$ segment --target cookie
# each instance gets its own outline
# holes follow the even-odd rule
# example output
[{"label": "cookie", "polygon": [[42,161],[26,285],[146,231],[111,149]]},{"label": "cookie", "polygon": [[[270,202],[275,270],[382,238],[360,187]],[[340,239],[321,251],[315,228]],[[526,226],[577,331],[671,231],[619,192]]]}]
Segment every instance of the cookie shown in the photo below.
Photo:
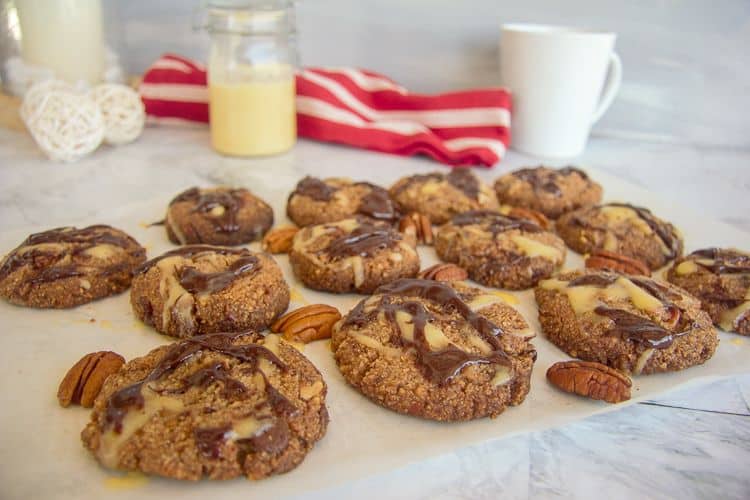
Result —
[{"label": "cookie", "polygon": [[400,179],[389,189],[391,197],[396,201],[402,212],[406,213],[416,211],[428,217],[433,224],[441,224],[450,220],[454,215],[471,210],[484,209],[497,209],[499,206],[492,188],[481,182],[468,168],[456,168],[447,174],[440,172],[414,175]]},{"label": "cookie", "polygon": [[534,168],[524,168],[501,176],[493,184],[498,201],[503,204],[536,210],[551,218],[556,219],[564,213],[584,207],[592,206],[601,202],[602,194],[602,186],[590,179],[586,173],[574,167],[566,167],[559,169],[541,166]]},{"label": "cookie", "polygon": [[708,248],[695,251],[687,256],[676,261],[666,273],[666,280],[686,290],[700,300],[704,308],[710,315],[714,323],[724,330],[750,336],[750,254],[733,248]]},{"label": "cookie", "polygon": [[533,335],[522,316],[498,295],[460,284],[418,279],[402,279],[379,288],[372,297],[363,300],[334,327],[332,345],[335,360],[346,381],[373,402],[400,413],[433,420],[455,421],[498,416],[509,406],[521,404],[529,391],[530,377],[536,353],[530,340]]},{"label": "cookie", "polygon": [[627,204],[611,203],[594,207],[584,208],[563,215],[557,220],[556,230],[570,248],[582,254],[590,253],[596,250],[604,250],[624,255],[641,261],[647,264],[651,270],[656,270],[682,254],[683,248],[682,236],[673,225],[656,217],[647,209]]},{"label": "cookie", "polygon": [[143,357],[132,360],[108,378],[95,401],[90,421],[81,433],[83,444],[103,466],[111,469],[135,471],[183,480],[214,479],[229,479],[241,476],[258,479],[286,472],[296,467],[326,431],[328,415],[325,403],[327,388],[318,370],[302,354],[275,335],[266,336],[244,333],[216,333],[191,338],[155,349]]},{"label": "cookie", "polygon": [[136,316],[162,333],[183,338],[206,333],[243,331],[249,329],[263,329],[288,307],[290,291],[276,262],[268,254],[251,252],[246,249],[236,249],[203,245],[189,245],[167,252],[145,263],[139,267],[134,278],[130,299]]},{"label": "cookie", "polygon": [[133,271],[146,260],[146,251],[136,240],[122,231],[105,225],[95,225],[80,229],[73,227],[62,227],[31,235],[5,257],[0,264],[0,296],[17,305],[39,308],[69,308],[125,291],[131,284]]},{"label": "cookie", "polygon": [[532,287],[542,279],[550,276],[561,267],[565,260],[566,250],[565,245],[559,237],[527,219],[490,211],[470,211],[456,216],[447,224],[441,227],[435,239],[435,249],[439,257],[445,261],[455,263],[467,270],[471,279],[484,285],[501,288],[520,289]]},{"label": "cookie", "polygon": [[415,276],[419,269],[419,257],[412,242],[407,242],[402,235],[387,223],[375,222],[359,217],[304,228],[295,235],[289,259],[294,274],[307,286],[314,289],[338,293],[352,292],[363,293],[370,293],[379,286],[399,278]]},{"label": "cookie", "polygon": [[703,363],[713,356],[719,342],[717,334],[707,313],[701,309],[700,302],[683,290],[668,283],[640,276],[627,276],[611,272],[586,270],[570,272],[540,283],[535,292],[542,329],[547,338],[569,355],[588,361],[596,361],[629,373],[642,374],[679,370]]},{"label": "cookie", "polygon": [[294,191],[290,194],[287,204],[287,213],[290,219],[301,227],[332,222],[359,215],[375,220],[387,221],[393,223],[398,220],[399,214],[387,191],[383,188],[367,182],[356,182],[346,179],[337,178],[319,179],[308,176],[299,181]]},{"label": "cookie", "polygon": [[173,243],[182,245],[187,244],[240,245],[260,239],[273,224],[273,212],[270,206],[264,201],[250,193],[247,189],[222,187],[212,188],[201,188],[193,187],[177,195],[169,204],[164,222],[168,237]]}]

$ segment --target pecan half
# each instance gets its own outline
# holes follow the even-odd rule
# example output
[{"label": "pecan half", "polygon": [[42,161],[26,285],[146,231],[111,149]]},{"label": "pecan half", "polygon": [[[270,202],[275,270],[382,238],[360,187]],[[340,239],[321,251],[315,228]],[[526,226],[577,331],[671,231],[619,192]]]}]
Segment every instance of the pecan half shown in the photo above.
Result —
[{"label": "pecan half", "polygon": [[603,400],[610,403],[618,403],[630,399],[631,380],[625,375],[618,371],[601,363],[573,360],[553,364],[547,371],[547,379],[554,385],[564,391],[599,400]]},{"label": "pecan half", "polygon": [[591,269],[598,269],[614,271],[625,274],[651,276],[650,270],[646,264],[636,259],[623,255],[617,253],[604,250],[596,250],[585,260],[585,267]]},{"label": "pecan half", "polygon": [[76,363],[67,373],[60,384],[57,395],[59,403],[62,407],[67,407],[71,404],[79,404],[84,407],[91,408],[104,383],[108,376],[118,371],[125,362],[124,358],[118,354],[110,351],[101,351],[87,354]]},{"label": "pecan half", "polygon": [[270,230],[264,237],[262,241],[262,249],[273,254],[287,253],[291,250],[294,237],[299,230],[299,228],[292,226],[282,226]]},{"label": "pecan half", "polygon": [[543,229],[548,230],[551,228],[551,221],[542,213],[533,209],[518,207],[509,207],[508,215],[515,217],[524,219],[535,223]]},{"label": "pecan half", "polygon": [[312,341],[326,338],[330,338],[333,326],[337,321],[341,319],[341,314],[337,309],[331,306],[323,304],[312,304],[292,311],[280,317],[270,326],[270,330],[275,333],[281,333],[283,337],[287,340],[307,343]]},{"label": "pecan half", "polygon": [[468,278],[468,274],[465,269],[457,265],[450,263],[440,263],[427,268],[418,273],[418,278],[430,280],[443,281],[461,281]]},{"label": "pecan half", "polygon": [[434,239],[433,236],[432,225],[428,217],[417,212],[412,212],[400,218],[398,231],[408,237],[412,237],[420,244],[429,245],[433,244]]}]

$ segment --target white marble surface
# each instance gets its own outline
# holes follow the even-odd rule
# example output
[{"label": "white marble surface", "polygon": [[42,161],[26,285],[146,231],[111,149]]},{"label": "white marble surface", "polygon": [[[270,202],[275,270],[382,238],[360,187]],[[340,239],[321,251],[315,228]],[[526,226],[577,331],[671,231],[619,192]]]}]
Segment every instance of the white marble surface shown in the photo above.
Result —
[{"label": "white marble surface", "polygon": [[[681,392],[557,429],[482,444],[332,489],[310,492],[305,498],[541,498],[554,497],[599,498],[604,491],[609,498],[750,498],[750,480],[745,471],[750,455],[750,376],[740,376]],[[310,171],[322,176],[337,174],[390,182],[403,174],[405,168],[429,170],[441,167],[424,159],[406,159],[302,141],[291,153],[279,157],[256,160],[223,158],[210,151],[206,128],[150,128],[137,143],[119,148],[105,148],[77,164],[63,165],[46,161],[26,135],[0,130],[0,231],[69,224],[131,203],[167,196],[191,185],[219,183],[246,185],[273,201],[280,218],[285,194],[303,174]],[[750,153],[661,144],[594,139],[586,152],[575,163],[608,171],[660,193],[670,201],[698,209],[750,232],[750,182],[746,174]],[[493,169],[478,172],[488,180],[508,169],[539,161],[512,153]],[[274,174],[274,185],[259,182],[269,168]]]}]

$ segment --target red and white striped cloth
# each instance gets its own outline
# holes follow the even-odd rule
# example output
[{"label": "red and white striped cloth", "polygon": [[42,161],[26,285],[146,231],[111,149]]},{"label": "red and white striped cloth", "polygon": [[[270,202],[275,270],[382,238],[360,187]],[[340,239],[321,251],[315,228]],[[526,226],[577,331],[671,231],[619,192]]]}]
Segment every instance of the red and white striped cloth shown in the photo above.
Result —
[{"label": "red and white striped cloth", "polygon": [[[350,68],[305,68],[298,71],[296,78],[297,95],[296,99],[298,136],[402,155],[424,154],[446,164],[492,166],[502,158],[510,140],[511,95],[507,90],[499,88],[473,90],[433,95],[412,94],[388,78],[372,72]],[[198,122],[209,122],[206,69],[199,63],[168,53],[155,62],[146,72],[139,89],[148,115],[163,118],[174,118]]]}]

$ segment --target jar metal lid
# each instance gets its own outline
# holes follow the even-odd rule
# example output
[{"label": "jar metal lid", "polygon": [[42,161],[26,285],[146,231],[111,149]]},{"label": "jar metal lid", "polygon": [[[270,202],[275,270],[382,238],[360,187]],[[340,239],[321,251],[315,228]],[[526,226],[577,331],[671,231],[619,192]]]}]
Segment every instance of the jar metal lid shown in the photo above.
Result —
[{"label": "jar metal lid", "polygon": [[197,14],[194,24],[194,28],[207,30],[210,34],[219,33],[249,36],[294,36],[296,33],[293,4],[292,0],[208,0]]}]

